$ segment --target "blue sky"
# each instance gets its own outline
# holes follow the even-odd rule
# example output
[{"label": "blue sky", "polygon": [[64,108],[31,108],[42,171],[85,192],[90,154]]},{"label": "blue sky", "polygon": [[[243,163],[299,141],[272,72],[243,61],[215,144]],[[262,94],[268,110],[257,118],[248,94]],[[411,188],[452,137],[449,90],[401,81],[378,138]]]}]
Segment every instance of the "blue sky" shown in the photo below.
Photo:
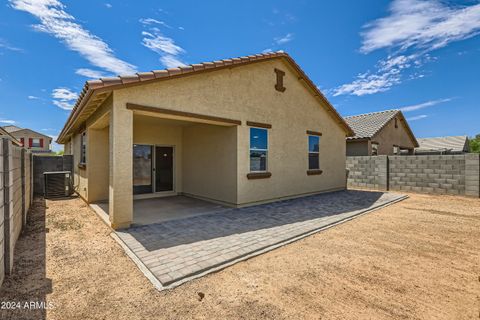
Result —
[{"label": "blue sky", "polygon": [[480,133],[480,79],[480,1],[421,1],[417,0],[311,1],[218,1],[201,2],[193,1],[128,1],[6,0],[0,9],[0,125],[14,124],[46,133],[55,137],[59,133],[84,82],[90,78],[144,71],[269,51],[284,50],[290,54],[318,86],[343,116],[396,108],[402,109],[417,137],[467,134],[471,136]]}]

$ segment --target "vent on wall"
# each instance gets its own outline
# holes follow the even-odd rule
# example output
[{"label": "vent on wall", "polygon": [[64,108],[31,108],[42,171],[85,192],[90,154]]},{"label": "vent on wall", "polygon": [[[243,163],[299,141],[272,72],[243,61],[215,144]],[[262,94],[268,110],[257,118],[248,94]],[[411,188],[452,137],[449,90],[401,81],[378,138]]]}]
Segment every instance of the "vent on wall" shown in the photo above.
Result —
[{"label": "vent on wall", "polygon": [[71,173],[70,171],[59,171],[57,172],[44,172],[44,197],[47,199],[52,198],[67,197],[71,195],[73,190],[72,186]]}]

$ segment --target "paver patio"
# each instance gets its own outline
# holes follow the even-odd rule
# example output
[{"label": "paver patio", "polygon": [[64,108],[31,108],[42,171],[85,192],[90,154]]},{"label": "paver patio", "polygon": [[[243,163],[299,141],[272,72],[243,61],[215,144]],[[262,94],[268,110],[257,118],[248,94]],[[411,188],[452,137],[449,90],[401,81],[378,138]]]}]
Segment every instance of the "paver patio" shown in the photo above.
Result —
[{"label": "paver patio", "polygon": [[133,227],[115,232],[119,240],[136,256],[134,260],[153,282],[160,281],[155,284],[160,289],[173,287],[195,277],[220,269],[233,263],[270,250],[366,212],[405,199],[403,194],[349,190],[311,196],[242,208],[228,208],[216,213]]}]

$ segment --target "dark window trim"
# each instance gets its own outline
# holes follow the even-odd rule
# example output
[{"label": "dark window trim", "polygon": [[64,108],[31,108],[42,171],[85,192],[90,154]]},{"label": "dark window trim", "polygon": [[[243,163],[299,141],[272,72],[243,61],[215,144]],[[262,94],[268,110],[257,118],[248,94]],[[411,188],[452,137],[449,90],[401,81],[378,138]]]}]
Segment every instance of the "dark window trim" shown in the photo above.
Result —
[{"label": "dark window trim", "polygon": [[323,171],[319,169],[310,169],[308,170],[307,171],[307,175],[319,175],[323,173]]},{"label": "dark window trim", "polygon": [[309,135],[322,136],[322,134],[323,133],[314,131],[308,130],[306,130],[306,133]]},{"label": "dark window trim", "polygon": [[82,169],[86,169],[86,164],[84,163],[79,163],[78,166],[78,168]]},{"label": "dark window trim", "polygon": [[247,126],[262,128],[271,129],[272,127],[272,125],[271,124],[256,122],[250,121],[248,121],[246,122]]},{"label": "dark window trim", "polygon": [[272,172],[252,172],[247,174],[247,177],[249,180],[254,179],[261,179],[270,178],[272,174],[270,173]]}]

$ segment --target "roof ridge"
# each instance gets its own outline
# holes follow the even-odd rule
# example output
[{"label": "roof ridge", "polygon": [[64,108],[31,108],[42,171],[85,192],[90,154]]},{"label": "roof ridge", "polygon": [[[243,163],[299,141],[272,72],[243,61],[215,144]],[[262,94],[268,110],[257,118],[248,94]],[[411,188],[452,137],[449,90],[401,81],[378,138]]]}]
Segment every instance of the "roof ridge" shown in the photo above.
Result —
[{"label": "roof ridge", "polygon": [[398,109],[388,109],[380,111],[372,112],[362,114],[347,116],[343,117],[345,118],[350,118],[366,116],[377,114],[392,112],[399,112],[402,110]]}]

